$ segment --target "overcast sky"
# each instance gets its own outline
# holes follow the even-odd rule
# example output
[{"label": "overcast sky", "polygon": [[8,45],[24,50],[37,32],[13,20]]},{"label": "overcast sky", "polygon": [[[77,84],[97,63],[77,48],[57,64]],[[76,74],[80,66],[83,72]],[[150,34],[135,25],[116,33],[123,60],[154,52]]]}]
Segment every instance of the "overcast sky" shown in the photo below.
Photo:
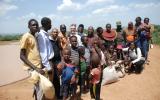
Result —
[{"label": "overcast sky", "polygon": [[86,28],[91,25],[95,27],[99,26],[104,27],[106,23],[111,23],[113,27],[115,27],[115,23],[120,20],[121,21],[123,26],[126,26],[129,21],[133,21],[134,23],[135,17],[140,16],[143,18],[145,17],[149,17],[151,21],[151,23],[156,24],[160,24],[160,12],[159,14],[160,6],[160,0],[0,0],[0,33],[24,33],[28,31],[27,24],[28,20],[32,18],[33,18],[37,19],[40,23],[41,18],[46,16],[52,19],[52,27],[57,27],[58,29],[60,24],[66,24],[68,28],[71,23],[82,24],[80,23],[84,24]]}]

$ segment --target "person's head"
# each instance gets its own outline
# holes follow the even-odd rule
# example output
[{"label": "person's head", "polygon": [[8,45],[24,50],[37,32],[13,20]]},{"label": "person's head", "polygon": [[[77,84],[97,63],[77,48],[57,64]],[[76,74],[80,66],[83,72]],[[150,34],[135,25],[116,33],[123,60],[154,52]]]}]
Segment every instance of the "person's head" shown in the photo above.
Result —
[{"label": "person's head", "polygon": [[109,32],[111,31],[111,24],[107,23],[109,24],[106,24],[106,31]]},{"label": "person's head", "polygon": [[62,34],[65,34],[66,32],[66,28],[65,24],[61,24],[63,25],[60,25],[60,30]]},{"label": "person's head", "polygon": [[83,33],[84,29],[84,25],[82,24],[81,23],[78,27],[78,32]]},{"label": "person's head", "polygon": [[137,25],[140,25],[141,23],[141,17],[136,17],[136,19],[135,20]]},{"label": "person's head", "polygon": [[122,29],[121,21],[117,21],[116,24],[118,32],[119,31]]},{"label": "person's head", "polygon": [[54,40],[55,39],[59,36],[58,35],[59,32],[57,28],[53,28],[51,34],[50,34]]},{"label": "person's head", "polygon": [[43,17],[41,20],[42,29],[43,27],[45,31],[46,31],[50,30],[52,25],[51,24],[51,19],[47,17]]},{"label": "person's head", "polygon": [[100,47],[100,42],[98,38],[94,37],[93,39],[93,43],[92,46],[95,47]]},{"label": "person's head", "polygon": [[88,29],[88,35],[93,35],[94,34],[94,30],[93,26],[89,26]]},{"label": "person's head", "polygon": [[132,50],[136,48],[137,47],[135,42],[133,42],[129,44],[129,48]]},{"label": "person's head", "polygon": [[101,36],[103,32],[103,28],[101,27],[99,27],[96,29],[97,35],[101,37]]},{"label": "person's head", "polygon": [[133,22],[129,22],[128,24],[128,28],[131,29],[133,28]]},{"label": "person's head", "polygon": [[70,29],[71,34],[72,33],[76,33],[76,24],[71,24]]},{"label": "person's head", "polygon": [[71,45],[72,48],[76,48],[77,46],[77,42],[78,44],[77,39],[77,37],[76,36],[72,36],[69,38]]},{"label": "person's head", "polygon": [[88,42],[88,37],[87,36],[83,36],[82,35],[81,40],[83,44],[83,45],[87,46]]},{"label": "person's head", "polygon": [[149,23],[149,18],[147,17],[145,18],[144,19],[144,23],[147,24]]},{"label": "person's head", "polygon": [[30,19],[28,22],[28,27],[30,30],[31,34],[33,34],[33,35],[40,30],[39,29],[38,21],[34,19]]},{"label": "person's head", "polygon": [[78,53],[79,51],[80,56],[84,56],[85,52],[85,48],[83,46],[79,46],[78,49]]},{"label": "person's head", "polygon": [[114,52],[114,45],[110,45],[109,48],[109,52],[112,53]]},{"label": "person's head", "polygon": [[66,62],[70,61],[71,51],[69,48],[64,48],[62,53],[63,55],[64,61]]}]

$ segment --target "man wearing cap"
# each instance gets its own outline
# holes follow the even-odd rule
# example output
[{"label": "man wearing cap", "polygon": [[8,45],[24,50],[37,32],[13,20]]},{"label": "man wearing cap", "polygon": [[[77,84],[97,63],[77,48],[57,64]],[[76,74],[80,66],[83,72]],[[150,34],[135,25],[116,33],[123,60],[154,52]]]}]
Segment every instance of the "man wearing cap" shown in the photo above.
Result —
[{"label": "man wearing cap", "polygon": [[125,46],[124,37],[124,35],[122,29],[121,21],[117,21],[116,23],[117,27],[116,29],[117,35],[116,42],[116,46],[121,45],[123,48]]}]

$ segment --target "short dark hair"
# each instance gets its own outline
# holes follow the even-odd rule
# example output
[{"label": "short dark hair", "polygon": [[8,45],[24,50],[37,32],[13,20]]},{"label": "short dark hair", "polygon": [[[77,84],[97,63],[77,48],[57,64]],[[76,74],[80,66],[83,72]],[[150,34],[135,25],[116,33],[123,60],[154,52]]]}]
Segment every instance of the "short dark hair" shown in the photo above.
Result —
[{"label": "short dark hair", "polygon": [[28,22],[28,27],[30,25],[32,21],[34,21],[38,23],[39,22],[35,19],[30,19]]},{"label": "short dark hair", "polygon": [[81,39],[81,41],[84,41],[84,38],[88,36],[82,36]]},{"label": "short dark hair", "polygon": [[41,19],[41,23],[43,27],[47,26],[48,23],[51,23],[51,19],[47,17],[44,17]]},{"label": "short dark hair", "polygon": [[106,27],[110,26],[111,28],[111,24],[109,22],[107,25],[106,23]]},{"label": "short dark hair", "polygon": [[72,38],[76,38],[77,40],[77,37],[76,36],[72,36],[69,38],[70,42]]},{"label": "short dark hair", "polygon": [[140,16],[136,17],[136,19],[138,19],[142,20]]},{"label": "short dark hair", "polygon": [[145,18],[143,19],[145,20],[151,20],[147,17]]},{"label": "short dark hair", "polygon": [[102,27],[98,27],[96,30],[97,33],[101,32],[99,31],[104,29]]},{"label": "short dark hair", "polygon": [[78,28],[79,27],[85,28],[84,27],[84,25],[83,24],[79,24]]}]

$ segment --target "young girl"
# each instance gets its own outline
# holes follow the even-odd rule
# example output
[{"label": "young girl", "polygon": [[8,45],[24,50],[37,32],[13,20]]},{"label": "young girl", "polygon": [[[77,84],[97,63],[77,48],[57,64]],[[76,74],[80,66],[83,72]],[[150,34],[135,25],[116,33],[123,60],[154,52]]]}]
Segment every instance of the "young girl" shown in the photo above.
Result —
[{"label": "young girl", "polygon": [[63,96],[63,100],[66,100],[70,94],[72,95],[73,99],[75,99],[76,91],[77,87],[75,86],[77,86],[76,83],[76,78],[78,71],[77,72],[77,67],[76,67],[73,65],[71,60],[70,59],[71,54],[71,50],[67,48],[66,47],[63,51],[63,61],[57,66],[59,71],[61,74],[61,79],[62,83],[61,88],[61,95]]}]

